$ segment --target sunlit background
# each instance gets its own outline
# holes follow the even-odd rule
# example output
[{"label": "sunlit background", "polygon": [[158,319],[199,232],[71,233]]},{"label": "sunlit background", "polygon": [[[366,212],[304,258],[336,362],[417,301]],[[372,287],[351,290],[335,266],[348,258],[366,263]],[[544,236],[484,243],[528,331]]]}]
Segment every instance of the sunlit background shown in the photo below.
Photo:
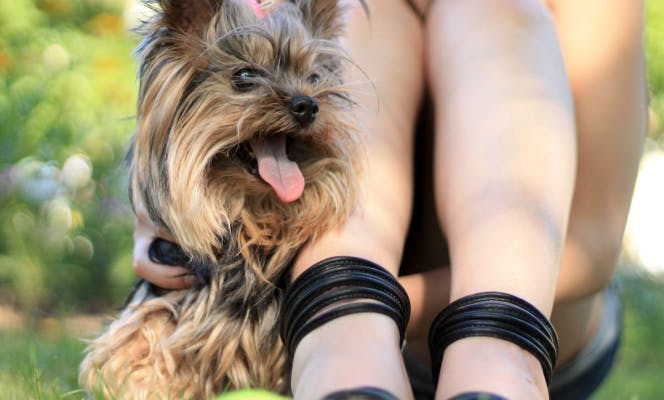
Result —
[{"label": "sunlit background", "polygon": [[[78,338],[99,327],[100,316],[118,307],[135,278],[131,267],[132,217],[126,194],[126,171],[122,159],[135,122],[136,72],[131,52],[138,40],[129,30],[145,10],[132,1],[114,0],[0,0],[0,398],[83,398],[76,385],[76,371],[83,345]],[[618,364],[606,386],[595,397],[599,399],[664,399],[664,340],[660,340],[664,327],[664,121],[664,0],[650,0],[647,7],[647,48],[651,100],[649,136],[628,224],[620,273],[627,308],[625,342]]]}]

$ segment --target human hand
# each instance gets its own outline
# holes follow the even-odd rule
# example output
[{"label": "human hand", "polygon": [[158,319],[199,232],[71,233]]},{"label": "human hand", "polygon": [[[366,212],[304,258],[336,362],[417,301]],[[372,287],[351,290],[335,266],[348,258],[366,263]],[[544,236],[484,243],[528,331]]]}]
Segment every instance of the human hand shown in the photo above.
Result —
[{"label": "human hand", "polygon": [[137,204],[135,208],[136,213],[135,224],[133,262],[135,274],[159,287],[166,289],[186,289],[196,284],[197,279],[191,270],[176,262],[181,261],[176,258],[169,260],[157,255],[165,253],[163,250],[173,245],[173,239],[165,232],[155,225],[149,217],[145,208],[142,204]]}]

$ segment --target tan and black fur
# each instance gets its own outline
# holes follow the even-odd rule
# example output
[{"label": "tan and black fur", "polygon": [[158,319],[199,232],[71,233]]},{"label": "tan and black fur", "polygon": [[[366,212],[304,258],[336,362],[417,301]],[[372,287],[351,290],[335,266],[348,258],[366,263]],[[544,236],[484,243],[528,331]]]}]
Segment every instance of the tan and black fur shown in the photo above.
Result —
[{"label": "tan and black fur", "polygon": [[[172,235],[185,252],[201,282],[196,288],[156,294],[149,284],[141,283],[125,308],[100,337],[91,342],[80,369],[82,386],[119,398],[205,398],[230,388],[259,387],[288,393],[288,362],[277,331],[283,280],[296,253],[304,243],[337,226],[349,216],[355,202],[359,142],[348,120],[351,102],[342,80],[346,57],[336,40],[341,33],[340,10],[336,0],[288,0],[264,17],[259,17],[244,0],[160,0],[155,3],[156,15],[141,27],[145,37],[138,49],[140,60],[140,85],[136,130],[129,152],[131,202],[144,204],[152,220]],[[284,202],[257,172],[252,146],[263,141],[279,141],[279,134],[288,138],[287,158],[297,163],[306,184],[300,196]],[[297,96],[314,99],[318,106],[314,121],[299,122],[289,108]]]}]

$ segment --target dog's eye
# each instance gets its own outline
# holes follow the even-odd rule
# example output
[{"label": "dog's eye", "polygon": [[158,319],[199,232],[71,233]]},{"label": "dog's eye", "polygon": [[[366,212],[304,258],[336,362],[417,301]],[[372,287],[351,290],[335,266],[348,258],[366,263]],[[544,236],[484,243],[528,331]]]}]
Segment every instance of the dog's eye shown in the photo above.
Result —
[{"label": "dog's eye", "polygon": [[315,86],[319,84],[321,79],[319,74],[315,73],[312,73],[308,78],[309,83]]},{"label": "dog's eye", "polygon": [[238,70],[234,72],[231,79],[231,83],[234,89],[241,92],[251,91],[256,85],[255,78],[259,77],[259,73],[255,70],[250,68],[244,68]]}]

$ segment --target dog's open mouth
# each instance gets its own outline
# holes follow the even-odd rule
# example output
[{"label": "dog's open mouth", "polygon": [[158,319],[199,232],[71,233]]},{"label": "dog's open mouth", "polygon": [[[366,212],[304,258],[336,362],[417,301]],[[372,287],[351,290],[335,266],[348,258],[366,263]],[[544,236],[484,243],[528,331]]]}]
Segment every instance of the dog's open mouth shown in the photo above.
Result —
[{"label": "dog's open mouth", "polygon": [[241,145],[238,150],[237,156],[249,173],[260,178],[272,188],[283,203],[296,201],[302,196],[305,182],[301,171],[297,163],[289,159],[287,152],[288,135],[276,134],[249,140]]}]

